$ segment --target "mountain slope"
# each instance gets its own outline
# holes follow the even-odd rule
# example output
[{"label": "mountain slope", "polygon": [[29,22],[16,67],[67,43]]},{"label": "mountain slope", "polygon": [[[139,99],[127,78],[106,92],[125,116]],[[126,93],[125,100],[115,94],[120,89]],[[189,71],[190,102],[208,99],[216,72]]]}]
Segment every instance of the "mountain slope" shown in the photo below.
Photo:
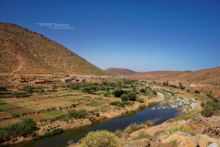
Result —
[{"label": "mountain slope", "polygon": [[185,72],[175,76],[176,77],[165,77],[171,80],[173,79],[181,81],[183,81],[191,83],[203,83],[216,84],[220,84],[220,67],[214,67],[216,68],[205,69],[192,72]]},{"label": "mountain slope", "polygon": [[14,24],[6,23],[0,23],[0,73],[10,73],[15,74],[13,73],[24,74],[38,74],[61,73],[81,74],[98,75],[108,75],[108,73],[98,68],[76,54],[72,52],[63,46],[47,38],[40,34],[36,33]]},{"label": "mountain slope", "polygon": [[181,73],[181,71],[151,71],[149,72],[138,72],[134,74],[126,76],[127,78],[138,79],[153,80],[158,80],[163,77],[165,76],[169,76]]},{"label": "mountain slope", "polygon": [[113,75],[118,76],[131,75],[136,73],[136,72],[129,69],[121,68],[109,68],[105,70]]}]

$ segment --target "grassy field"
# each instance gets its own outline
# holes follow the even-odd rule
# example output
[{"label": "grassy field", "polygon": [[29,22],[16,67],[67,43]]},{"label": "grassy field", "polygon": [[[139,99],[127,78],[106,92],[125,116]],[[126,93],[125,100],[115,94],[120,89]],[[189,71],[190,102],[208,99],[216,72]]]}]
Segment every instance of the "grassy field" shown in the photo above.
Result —
[{"label": "grassy field", "polygon": [[50,111],[44,112],[44,114],[54,117],[55,117],[59,116],[63,114],[63,112],[58,110],[52,110]]}]

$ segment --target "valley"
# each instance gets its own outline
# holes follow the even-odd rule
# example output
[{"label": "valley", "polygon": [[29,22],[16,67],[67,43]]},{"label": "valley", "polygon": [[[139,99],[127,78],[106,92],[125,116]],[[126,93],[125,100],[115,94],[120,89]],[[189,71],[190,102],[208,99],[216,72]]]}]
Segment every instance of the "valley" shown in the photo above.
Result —
[{"label": "valley", "polygon": [[16,147],[29,146],[37,146],[44,147],[48,146],[91,147],[175,147],[193,147],[197,146],[202,147],[211,147],[215,145],[220,146],[220,84],[220,67],[193,71],[163,71],[137,72],[129,69],[121,68],[110,68],[103,70],[97,67],[85,59],[74,53],[72,51],[42,35],[17,25],[8,23],[0,23],[0,137],[0,144],[4,146],[12,146]]}]

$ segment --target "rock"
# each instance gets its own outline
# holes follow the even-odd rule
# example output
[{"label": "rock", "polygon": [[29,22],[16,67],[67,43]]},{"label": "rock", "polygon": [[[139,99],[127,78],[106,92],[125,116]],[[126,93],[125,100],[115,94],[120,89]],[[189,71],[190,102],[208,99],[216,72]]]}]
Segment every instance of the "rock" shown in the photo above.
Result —
[{"label": "rock", "polygon": [[127,142],[122,146],[125,147],[146,147],[150,146],[149,141],[148,139],[143,139],[134,141],[128,142]]},{"label": "rock", "polygon": [[206,147],[219,147],[218,144],[214,143],[211,143],[211,144]]},{"label": "rock", "polygon": [[210,126],[203,130],[202,134],[205,134],[211,137],[220,138],[220,126],[214,125],[216,126]]},{"label": "rock", "polygon": [[206,135],[202,134],[197,134],[196,137],[197,142],[200,147],[207,147],[210,143],[214,143],[218,145],[220,147],[220,140],[213,138],[210,137]]},{"label": "rock", "polygon": [[189,133],[181,132],[175,132],[175,133],[167,137],[164,137],[161,141],[162,144],[171,143],[169,142],[177,141],[178,145],[178,147],[196,147],[196,145],[197,145],[195,136],[191,136]]},{"label": "rock", "polygon": [[153,125],[153,121],[149,120],[147,120],[146,123],[148,126],[152,126]]}]

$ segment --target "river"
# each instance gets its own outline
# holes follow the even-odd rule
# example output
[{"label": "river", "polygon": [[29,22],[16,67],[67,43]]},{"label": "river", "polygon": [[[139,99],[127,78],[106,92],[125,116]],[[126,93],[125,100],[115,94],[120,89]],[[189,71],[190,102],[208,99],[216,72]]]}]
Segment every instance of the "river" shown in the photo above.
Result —
[{"label": "river", "polygon": [[144,110],[135,112],[125,116],[124,117],[116,118],[106,121],[92,124],[92,125],[87,126],[76,129],[69,130],[64,132],[64,133],[51,137],[46,138],[39,140],[31,141],[24,143],[18,144],[12,146],[19,147],[27,147],[31,146],[38,147],[47,147],[51,146],[56,147],[62,147],[67,146],[69,141],[76,142],[78,141],[85,136],[89,132],[99,130],[107,130],[113,132],[117,130],[122,130],[134,123],[139,124],[144,123],[148,120],[149,120],[153,121],[153,125],[158,125],[183,113],[183,112],[172,107],[168,105],[162,107],[160,104],[152,108],[145,108]]}]

